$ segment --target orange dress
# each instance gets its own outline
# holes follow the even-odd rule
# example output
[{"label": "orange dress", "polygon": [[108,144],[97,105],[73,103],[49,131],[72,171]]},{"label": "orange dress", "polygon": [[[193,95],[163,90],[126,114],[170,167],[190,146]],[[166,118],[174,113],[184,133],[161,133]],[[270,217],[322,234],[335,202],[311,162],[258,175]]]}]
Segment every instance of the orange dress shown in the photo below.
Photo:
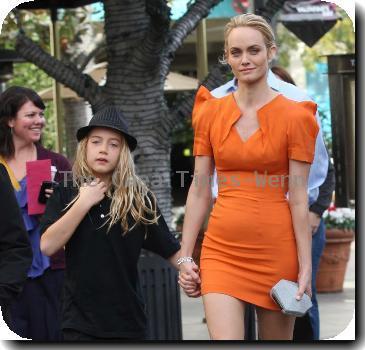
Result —
[{"label": "orange dress", "polygon": [[286,195],[288,188],[289,159],[311,163],[314,157],[315,141],[319,128],[315,119],[316,105],[312,102],[294,102],[280,94],[257,111],[259,127],[246,141],[242,140],[234,125],[242,114],[232,94],[219,98],[214,98],[204,86],[198,91],[193,111],[194,145],[194,156],[209,156],[214,157],[218,178],[218,197],[211,213],[203,241],[200,264],[202,285],[202,294],[213,292],[226,294],[266,309],[280,310],[269,296],[271,287],[281,279],[297,281],[298,273],[298,265],[297,250],[291,215]]}]

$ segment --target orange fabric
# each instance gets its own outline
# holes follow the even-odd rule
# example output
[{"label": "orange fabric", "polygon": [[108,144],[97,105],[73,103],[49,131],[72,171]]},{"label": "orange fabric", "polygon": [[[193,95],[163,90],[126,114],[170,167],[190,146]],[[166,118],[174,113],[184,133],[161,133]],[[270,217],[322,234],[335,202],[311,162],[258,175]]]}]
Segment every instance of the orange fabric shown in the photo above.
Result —
[{"label": "orange fabric", "polygon": [[279,95],[257,111],[259,127],[246,141],[242,140],[234,125],[242,114],[232,94],[219,98],[214,98],[205,87],[201,87],[198,92],[193,112],[194,142],[194,156],[201,155],[214,157],[218,178],[218,197],[211,214],[204,239],[200,262],[203,294],[211,292],[223,293],[262,307],[273,310],[280,310],[271,299],[269,293],[272,286],[283,278],[296,281],[298,272],[297,250],[290,211],[286,197],[288,185],[289,158],[309,163],[313,161],[316,136],[319,130],[315,117],[316,105],[311,102],[295,102]]},{"label": "orange fabric", "polygon": [[194,147],[193,152],[195,156],[195,154],[211,156],[213,155],[212,148],[210,143],[209,134],[210,124],[213,119],[213,112],[214,110],[208,107],[208,110],[205,106],[209,99],[212,99],[213,97],[207,89],[203,86],[201,86],[197,93],[193,110],[192,115],[192,125],[194,129]]},{"label": "orange fabric", "polygon": [[312,147],[315,143],[317,133],[319,129],[315,119],[315,114],[318,107],[312,101],[298,102],[298,114],[292,116],[289,122],[288,133],[288,140],[289,144],[288,149],[288,157],[291,159],[312,163],[314,156],[314,147]]}]

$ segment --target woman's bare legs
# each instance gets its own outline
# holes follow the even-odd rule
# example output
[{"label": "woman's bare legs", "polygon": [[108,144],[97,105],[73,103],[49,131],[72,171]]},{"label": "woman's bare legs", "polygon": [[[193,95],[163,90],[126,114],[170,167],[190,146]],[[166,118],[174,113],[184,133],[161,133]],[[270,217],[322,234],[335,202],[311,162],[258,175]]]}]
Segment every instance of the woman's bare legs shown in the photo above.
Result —
[{"label": "woman's bare legs", "polygon": [[295,320],[294,316],[285,315],[279,311],[274,311],[266,309],[260,307],[256,307],[257,316],[258,322],[258,330],[259,340],[292,340]]},{"label": "woman's bare legs", "polygon": [[[212,340],[244,340],[244,326],[245,304],[244,302],[231,296],[219,293],[209,293],[203,296],[203,300],[208,329],[210,336]],[[257,315],[259,340],[292,340],[295,320],[294,316],[285,315],[279,311],[273,311],[256,306],[256,311]]]},{"label": "woman's bare legs", "polygon": [[228,295],[217,293],[208,293],[203,296],[203,300],[208,329],[210,336],[212,340],[244,340],[244,318],[245,306],[244,302]]}]

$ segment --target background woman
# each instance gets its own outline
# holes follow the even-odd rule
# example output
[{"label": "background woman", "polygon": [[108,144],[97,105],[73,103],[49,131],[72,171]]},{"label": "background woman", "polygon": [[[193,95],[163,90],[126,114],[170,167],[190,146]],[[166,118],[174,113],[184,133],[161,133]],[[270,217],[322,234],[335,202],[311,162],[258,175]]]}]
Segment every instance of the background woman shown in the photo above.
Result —
[{"label": "background woman", "polygon": [[[270,290],[281,278],[299,282],[297,299],[301,298],[304,292],[311,294],[311,236],[308,219],[307,181],[310,164],[313,160],[315,143],[318,127],[314,116],[316,109],[315,103],[291,101],[270,88],[267,83],[269,64],[276,52],[273,32],[267,22],[260,16],[248,14],[235,17],[227,24],[225,32],[225,57],[238,83],[237,91],[225,97],[216,99],[202,86],[198,92],[193,112],[195,169],[195,178],[188,193],[181,251],[184,262],[180,264],[180,283],[189,295],[195,296],[201,293],[194,284],[199,282],[196,265],[190,259],[198,231],[211,202],[210,179],[215,165],[218,175],[219,195],[210,217],[203,244],[200,263],[201,273],[201,289],[209,332],[212,339],[243,339],[245,302],[256,305],[260,339],[292,339],[295,318],[281,313],[279,308],[270,297]],[[285,197],[289,191],[289,201]]]},{"label": "background woman", "polygon": [[[39,215],[28,215],[26,162],[44,159],[50,159],[53,166],[57,168],[55,180],[60,182],[63,178],[60,172],[70,170],[70,165],[66,158],[61,155],[45,149],[40,143],[42,131],[45,125],[44,111],[45,106],[42,100],[33,90],[24,87],[12,86],[0,95],[0,161],[5,167],[11,180],[33,251],[33,261],[28,273],[28,278],[22,292],[14,302],[7,307],[6,315],[10,316],[6,320],[10,329],[22,337],[40,341],[54,341],[61,340],[59,317],[60,303],[60,295],[63,278],[64,264],[64,253],[62,249],[50,258],[43,255],[40,250]],[[53,191],[48,190],[48,196]]]}]

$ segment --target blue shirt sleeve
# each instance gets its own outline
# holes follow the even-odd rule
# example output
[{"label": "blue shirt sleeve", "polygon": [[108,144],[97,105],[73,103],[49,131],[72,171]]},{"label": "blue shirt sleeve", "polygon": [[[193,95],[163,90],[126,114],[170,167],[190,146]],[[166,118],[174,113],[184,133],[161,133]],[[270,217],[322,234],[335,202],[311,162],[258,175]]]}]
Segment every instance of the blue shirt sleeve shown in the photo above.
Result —
[{"label": "blue shirt sleeve", "polygon": [[[328,167],[328,154],[324,142],[322,132],[321,123],[318,112],[316,112],[316,118],[320,129],[316,139],[314,160],[311,166],[308,181],[308,188],[309,204],[311,204],[317,199],[319,191],[318,189],[326,179]],[[268,76],[268,84],[274,89],[280,92],[286,97],[295,101],[312,101],[312,99],[302,90],[296,86],[285,82],[277,78],[270,69]]]}]

